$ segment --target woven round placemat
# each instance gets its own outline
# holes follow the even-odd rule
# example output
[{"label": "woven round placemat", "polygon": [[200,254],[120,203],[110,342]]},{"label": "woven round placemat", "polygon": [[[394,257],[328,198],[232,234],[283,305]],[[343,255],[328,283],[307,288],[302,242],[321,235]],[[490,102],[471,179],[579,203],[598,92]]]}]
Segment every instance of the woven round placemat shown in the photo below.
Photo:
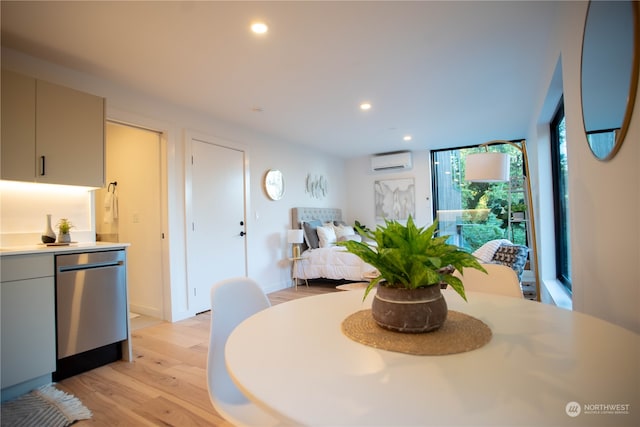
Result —
[{"label": "woven round placemat", "polygon": [[374,321],[370,308],[352,314],[345,319],[342,324],[342,330],[345,335],[356,342],[380,349],[416,355],[445,355],[466,352],[482,347],[491,340],[492,334],[491,329],[483,322],[469,315],[455,311],[449,310],[446,320],[441,328],[435,331],[417,334],[394,332],[381,327]]}]

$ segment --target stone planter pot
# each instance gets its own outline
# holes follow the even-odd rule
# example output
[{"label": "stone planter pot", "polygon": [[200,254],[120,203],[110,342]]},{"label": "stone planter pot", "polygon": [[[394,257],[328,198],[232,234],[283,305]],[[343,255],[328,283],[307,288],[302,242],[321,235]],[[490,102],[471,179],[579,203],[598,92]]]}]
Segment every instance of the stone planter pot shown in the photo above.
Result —
[{"label": "stone planter pot", "polygon": [[376,294],[372,303],[372,315],[377,324],[383,328],[398,332],[413,333],[421,333],[437,330],[446,320],[448,310],[446,302],[442,295],[440,286],[436,285],[423,288],[414,289],[394,288],[378,285]]},{"label": "stone planter pot", "polygon": [[60,243],[70,243],[71,241],[70,233],[59,233],[58,235],[57,242]]}]

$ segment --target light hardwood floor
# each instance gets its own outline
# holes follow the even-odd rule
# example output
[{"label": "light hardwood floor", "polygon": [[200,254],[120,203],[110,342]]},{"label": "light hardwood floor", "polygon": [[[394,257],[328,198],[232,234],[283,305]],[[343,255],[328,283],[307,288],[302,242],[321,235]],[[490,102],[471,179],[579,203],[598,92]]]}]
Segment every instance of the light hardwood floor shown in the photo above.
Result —
[{"label": "light hardwood floor", "polygon": [[[206,364],[211,314],[207,312],[192,318],[173,323],[164,322],[132,332],[134,362],[116,362],[64,380],[58,383],[57,387],[78,397],[93,413],[93,418],[74,424],[79,427],[90,426],[232,426],[215,412],[209,400],[206,381]],[[335,285],[314,284],[308,288],[304,285],[269,294],[269,298],[274,305],[298,298],[336,291]]]}]

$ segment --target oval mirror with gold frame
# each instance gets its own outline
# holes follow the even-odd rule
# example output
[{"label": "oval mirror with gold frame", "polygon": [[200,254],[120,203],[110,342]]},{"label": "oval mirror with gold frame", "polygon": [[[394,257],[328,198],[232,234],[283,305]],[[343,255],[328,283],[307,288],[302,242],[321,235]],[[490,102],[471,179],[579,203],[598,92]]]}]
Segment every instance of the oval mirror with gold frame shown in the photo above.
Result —
[{"label": "oval mirror with gold frame", "polygon": [[271,169],[266,172],[264,179],[264,189],[268,197],[272,200],[279,200],[283,197],[285,188],[284,185],[284,180],[282,172],[278,170]]},{"label": "oval mirror with gold frame", "polygon": [[603,161],[613,158],[622,145],[630,123],[638,85],[640,33],[640,7],[637,1],[591,1],[588,6],[583,38],[581,70],[581,84],[583,123],[590,149],[596,158]]}]

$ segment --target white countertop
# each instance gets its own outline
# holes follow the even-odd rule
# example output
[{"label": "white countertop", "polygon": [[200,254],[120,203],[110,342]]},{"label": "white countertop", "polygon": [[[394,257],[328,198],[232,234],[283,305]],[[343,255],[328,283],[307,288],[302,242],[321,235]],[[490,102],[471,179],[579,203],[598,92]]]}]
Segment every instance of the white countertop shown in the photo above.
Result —
[{"label": "white countertop", "polygon": [[127,243],[95,242],[78,242],[63,246],[60,245],[48,246],[44,244],[39,244],[19,246],[4,247],[0,248],[0,256],[17,255],[24,255],[42,253],[57,253],[79,251],[90,251],[116,249],[122,249],[131,245]]}]

